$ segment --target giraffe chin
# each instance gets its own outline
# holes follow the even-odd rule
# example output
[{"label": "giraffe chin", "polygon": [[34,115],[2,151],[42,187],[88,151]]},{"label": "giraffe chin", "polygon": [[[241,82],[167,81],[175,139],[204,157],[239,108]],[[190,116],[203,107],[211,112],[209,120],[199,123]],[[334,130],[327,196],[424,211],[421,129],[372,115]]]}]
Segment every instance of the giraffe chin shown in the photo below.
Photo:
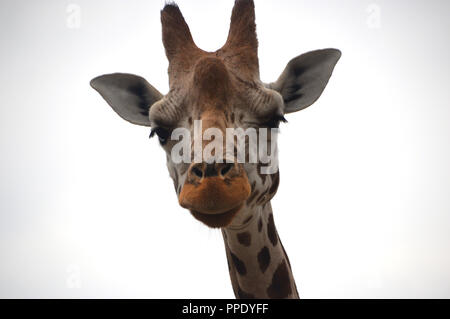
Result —
[{"label": "giraffe chin", "polygon": [[241,209],[244,206],[242,202],[240,205],[232,209],[222,213],[216,214],[199,213],[198,211],[190,210],[191,214],[198,220],[207,226],[213,228],[220,228],[228,226]]}]

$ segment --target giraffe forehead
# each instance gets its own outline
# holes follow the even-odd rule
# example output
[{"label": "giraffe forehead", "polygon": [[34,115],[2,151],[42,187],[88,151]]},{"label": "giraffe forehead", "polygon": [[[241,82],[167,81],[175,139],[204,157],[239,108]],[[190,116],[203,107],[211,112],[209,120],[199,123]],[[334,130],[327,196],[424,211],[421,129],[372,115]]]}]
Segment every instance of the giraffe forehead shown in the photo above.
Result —
[{"label": "giraffe forehead", "polygon": [[206,54],[197,60],[193,67],[187,69],[183,75],[178,78],[178,83],[170,91],[162,101],[151,107],[150,114],[150,119],[157,122],[168,123],[171,128],[174,124],[192,126],[192,120],[215,119],[211,122],[221,123],[218,128],[232,127],[244,118],[250,119],[254,123],[261,119],[267,118],[276,113],[282,114],[283,102],[276,92],[265,88],[259,83],[245,80],[240,74],[233,71],[226,61],[216,55]]},{"label": "giraffe forehead", "polygon": [[235,79],[229,71],[225,63],[220,58],[213,56],[207,56],[198,60],[193,68],[188,93],[188,106],[187,104],[188,113],[196,114],[198,118],[209,118],[213,117],[225,120],[227,114],[238,105],[243,96],[237,92],[236,87]]},{"label": "giraffe forehead", "polygon": [[193,85],[194,89],[198,90],[199,95],[215,99],[222,98],[226,98],[229,96],[231,88],[231,80],[227,68],[220,58],[206,56],[198,60],[193,69]]}]

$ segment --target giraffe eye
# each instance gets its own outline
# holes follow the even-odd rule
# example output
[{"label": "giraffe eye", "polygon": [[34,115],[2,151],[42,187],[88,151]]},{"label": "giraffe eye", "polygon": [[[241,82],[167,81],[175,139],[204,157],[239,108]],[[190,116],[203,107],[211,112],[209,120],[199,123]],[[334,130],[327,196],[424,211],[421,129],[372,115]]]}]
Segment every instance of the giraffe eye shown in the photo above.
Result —
[{"label": "giraffe eye", "polygon": [[156,134],[158,137],[159,141],[161,145],[165,145],[170,135],[170,132],[166,129],[161,127],[157,127],[152,129],[150,134],[150,138],[154,136]]}]

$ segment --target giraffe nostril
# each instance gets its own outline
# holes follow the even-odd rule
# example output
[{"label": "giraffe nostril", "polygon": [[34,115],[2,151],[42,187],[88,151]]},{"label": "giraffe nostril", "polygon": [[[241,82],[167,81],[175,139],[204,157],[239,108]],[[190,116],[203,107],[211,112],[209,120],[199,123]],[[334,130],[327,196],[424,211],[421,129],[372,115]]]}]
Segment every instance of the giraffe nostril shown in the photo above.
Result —
[{"label": "giraffe nostril", "polygon": [[233,168],[234,164],[232,163],[227,163],[221,170],[221,175],[224,176]]},{"label": "giraffe nostril", "polygon": [[203,176],[203,174],[202,170],[197,167],[193,167],[192,170],[193,173],[200,178],[204,177]]}]

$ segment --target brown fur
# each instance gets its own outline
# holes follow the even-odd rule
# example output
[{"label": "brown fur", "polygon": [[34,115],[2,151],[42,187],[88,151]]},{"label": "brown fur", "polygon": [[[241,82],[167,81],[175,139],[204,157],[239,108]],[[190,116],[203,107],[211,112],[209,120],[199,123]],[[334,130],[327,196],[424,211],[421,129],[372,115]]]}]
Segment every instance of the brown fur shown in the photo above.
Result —
[{"label": "brown fur", "polygon": [[193,72],[193,83],[198,99],[198,104],[214,105],[214,107],[223,107],[227,105],[227,101],[230,99],[231,85],[231,80],[227,69],[222,60],[215,57],[206,56],[199,59],[195,65]]}]

